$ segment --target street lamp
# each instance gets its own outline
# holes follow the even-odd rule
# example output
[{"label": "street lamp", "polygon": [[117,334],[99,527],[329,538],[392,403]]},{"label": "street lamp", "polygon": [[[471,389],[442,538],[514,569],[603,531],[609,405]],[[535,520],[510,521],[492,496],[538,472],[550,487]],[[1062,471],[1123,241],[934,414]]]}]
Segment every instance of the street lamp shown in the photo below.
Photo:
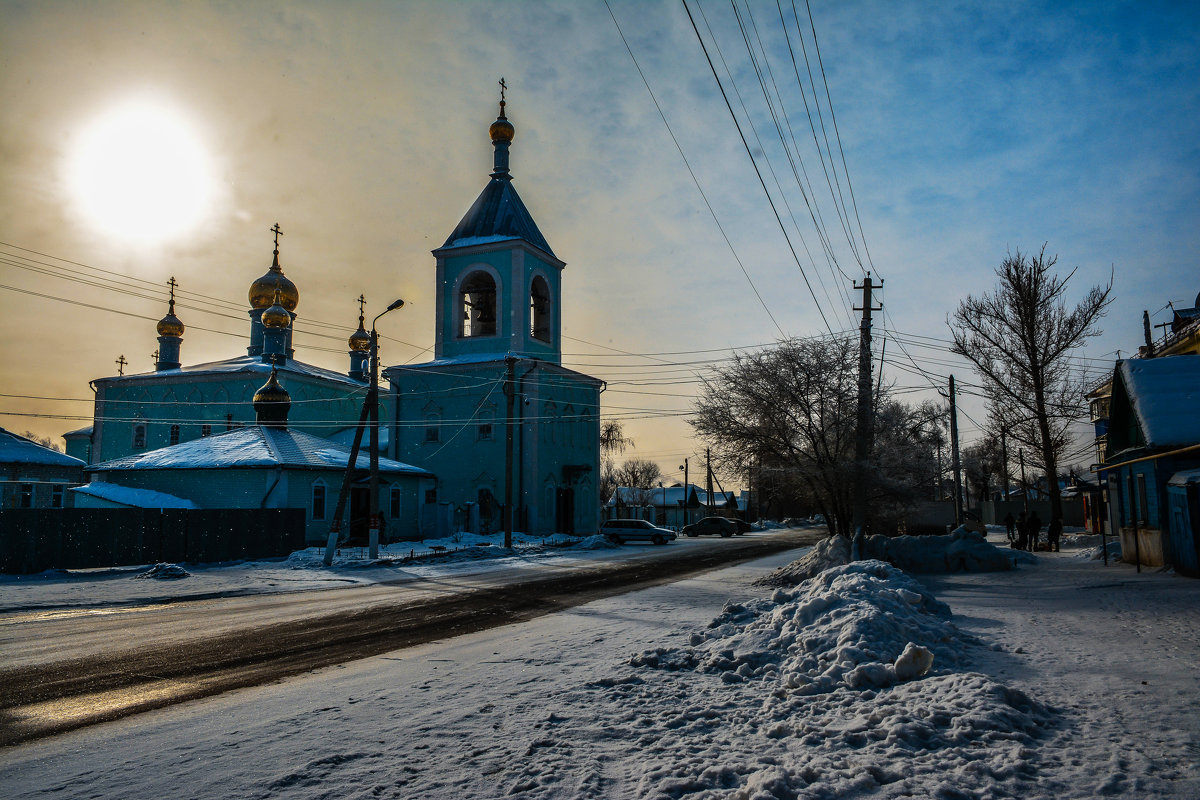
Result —
[{"label": "street lamp", "polygon": [[369,497],[370,526],[369,531],[369,557],[373,560],[378,558],[380,524],[379,501],[378,491],[379,487],[379,431],[378,384],[379,375],[377,321],[386,314],[403,306],[405,301],[397,299],[373,319],[370,335],[370,384],[366,400],[371,413],[369,450],[370,462]]}]

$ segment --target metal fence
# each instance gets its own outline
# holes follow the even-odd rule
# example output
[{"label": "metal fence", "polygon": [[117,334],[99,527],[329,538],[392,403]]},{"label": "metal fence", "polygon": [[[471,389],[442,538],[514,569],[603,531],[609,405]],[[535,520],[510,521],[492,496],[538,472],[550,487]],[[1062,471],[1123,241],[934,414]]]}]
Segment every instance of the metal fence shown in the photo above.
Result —
[{"label": "metal fence", "polygon": [[6,509],[0,510],[0,573],[30,574],[49,569],[79,569],[167,562],[204,563],[285,556],[305,546],[305,511],[301,509]]}]

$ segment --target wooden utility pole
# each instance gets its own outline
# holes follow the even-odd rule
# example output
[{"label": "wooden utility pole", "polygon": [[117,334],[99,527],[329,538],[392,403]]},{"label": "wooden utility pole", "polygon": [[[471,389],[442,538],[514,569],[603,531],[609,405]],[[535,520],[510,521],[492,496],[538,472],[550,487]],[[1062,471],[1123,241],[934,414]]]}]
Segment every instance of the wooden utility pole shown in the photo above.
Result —
[{"label": "wooden utility pole", "polygon": [[954,477],[953,495],[954,509],[954,523],[956,528],[961,526],[963,520],[962,505],[962,493],[961,464],[959,451],[956,400],[955,377],[951,374],[949,378],[949,405],[952,458],[952,466]]},{"label": "wooden utility pole", "polygon": [[378,558],[380,533],[379,484],[379,427],[380,423],[378,395],[378,337],[373,323],[370,335],[370,355],[371,365],[370,382],[367,399],[371,415],[369,429],[369,557],[372,561]]},{"label": "wooden utility pole", "polygon": [[707,515],[712,517],[713,508],[712,504],[713,486],[713,474],[711,466],[711,449],[706,447],[706,497]]},{"label": "wooden utility pole", "polygon": [[877,309],[873,306],[872,291],[874,287],[869,271],[861,287],[854,285],[855,289],[862,289],[862,306],[854,310],[861,310],[857,408],[855,454],[855,470],[853,516],[853,531],[856,541],[866,535],[869,462],[873,444],[871,368],[871,336],[872,312]]},{"label": "wooden utility pole", "polygon": [[1002,497],[1006,502],[1009,498],[1009,484],[1008,461],[1008,455],[1006,445],[1006,431],[1001,427],[1000,437],[1001,449],[1001,467]]}]

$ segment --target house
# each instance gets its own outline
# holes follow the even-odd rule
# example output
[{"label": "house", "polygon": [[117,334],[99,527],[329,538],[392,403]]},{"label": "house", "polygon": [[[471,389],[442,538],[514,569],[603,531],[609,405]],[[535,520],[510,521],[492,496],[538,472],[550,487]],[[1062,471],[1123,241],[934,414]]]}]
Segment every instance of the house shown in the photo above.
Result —
[{"label": "house", "polygon": [[[1107,487],[1111,529],[1120,536],[1124,560],[1154,566],[1195,558],[1195,554],[1172,554],[1171,516],[1167,512],[1167,485],[1176,473],[1200,468],[1200,357],[1192,354],[1119,361],[1114,374],[1105,462],[1101,472]],[[1187,539],[1179,539],[1176,546],[1188,546]]]},{"label": "house", "polygon": [[77,458],[72,457],[0,428],[0,508],[61,508],[71,505],[71,498],[66,492],[67,488],[83,483],[84,462]]},{"label": "house", "polygon": [[719,516],[740,517],[745,510],[747,497],[744,493],[740,496],[732,492],[714,492],[710,495],[703,488],[689,483],[686,488],[681,485],[643,489],[628,487],[617,487],[605,506],[605,517],[610,518],[635,518],[646,519],[660,525],[677,529],[706,516]]},{"label": "house", "polygon": [[388,452],[393,459],[422,466],[437,475],[437,487],[427,500],[461,510],[467,529],[480,534],[505,529],[505,509],[510,509],[513,528],[536,534],[594,532],[599,522],[599,416],[602,381],[562,366],[562,274],[566,264],[556,256],[515,189],[509,169],[509,149],[516,131],[505,115],[503,98],[499,118],[488,128],[495,156],[489,182],[441,247],[436,250],[435,359],[426,363],[395,365],[383,371],[394,396],[394,440]]},{"label": "house", "polygon": [[[277,508],[302,508],[306,510],[304,538],[309,545],[325,544],[350,458],[350,447],[291,428],[287,422],[291,399],[273,371],[269,380],[252,398],[258,418],[254,424],[88,466],[92,482],[79,493],[105,502],[86,500],[83,504],[97,506],[176,507],[163,504],[181,500],[198,509]],[[392,540],[416,540],[421,538],[422,504],[436,477],[424,469],[380,457],[380,505],[385,535]],[[365,449],[358,454],[349,500],[342,517],[341,529],[365,538],[369,509],[367,478],[369,457]],[[103,485],[115,485],[131,492],[115,492]]]}]

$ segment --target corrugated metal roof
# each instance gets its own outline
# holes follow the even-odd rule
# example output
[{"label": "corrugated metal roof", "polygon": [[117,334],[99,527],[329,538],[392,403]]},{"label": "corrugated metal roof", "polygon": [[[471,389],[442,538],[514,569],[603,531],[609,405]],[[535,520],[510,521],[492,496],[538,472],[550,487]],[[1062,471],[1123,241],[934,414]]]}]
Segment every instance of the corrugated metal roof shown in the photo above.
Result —
[{"label": "corrugated metal roof", "polygon": [[[224,360],[183,367],[171,370],[165,370],[122,376],[114,376],[96,380],[100,382],[161,378],[183,375],[192,376],[206,374],[259,373],[265,376],[270,373],[272,365],[262,361],[260,357],[247,355]],[[358,388],[364,387],[364,383],[350,378],[344,374],[291,359],[277,368],[279,372],[284,378],[290,373],[323,379],[349,385]]]},{"label": "corrugated metal roof", "polygon": [[516,239],[525,241],[557,259],[507,176],[490,181],[441,248],[457,247]]}]

